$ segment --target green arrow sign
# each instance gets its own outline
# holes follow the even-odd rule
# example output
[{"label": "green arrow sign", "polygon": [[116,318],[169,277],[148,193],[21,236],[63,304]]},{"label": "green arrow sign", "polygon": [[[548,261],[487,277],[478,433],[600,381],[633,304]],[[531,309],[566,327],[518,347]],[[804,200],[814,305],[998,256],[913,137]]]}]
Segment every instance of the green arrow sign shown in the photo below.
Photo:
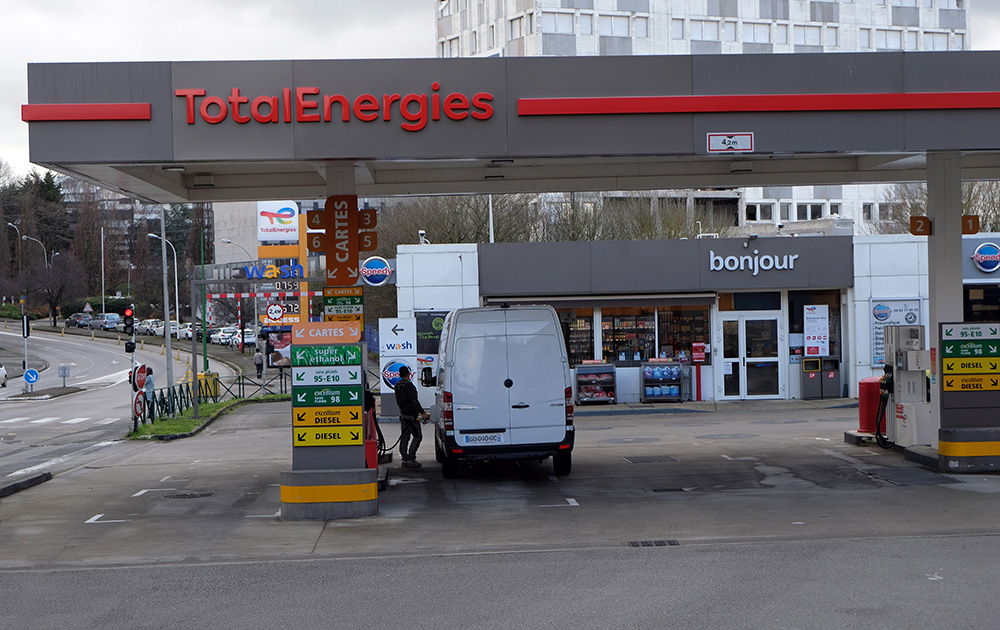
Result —
[{"label": "green arrow sign", "polygon": [[942,344],[942,355],[946,358],[987,357],[1000,357],[1000,341],[987,341],[947,341]]},{"label": "green arrow sign", "polygon": [[325,387],[292,387],[292,401],[293,407],[302,406],[325,406],[346,405],[353,406],[360,405],[362,401],[363,390],[362,386],[329,386]]},{"label": "green arrow sign", "polygon": [[361,385],[361,368],[357,366],[320,366],[318,367],[293,367],[292,372],[292,380],[293,386],[345,385]]},{"label": "green arrow sign", "polygon": [[337,297],[324,297],[324,306],[345,305],[363,305],[363,296],[339,296]]},{"label": "green arrow sign", "polygon": [[292,350],[292,366],[298,367],[344,365],[361,365],[362,352],[359,346],[353,345],[345,345],[343,346],[294,346]]}]

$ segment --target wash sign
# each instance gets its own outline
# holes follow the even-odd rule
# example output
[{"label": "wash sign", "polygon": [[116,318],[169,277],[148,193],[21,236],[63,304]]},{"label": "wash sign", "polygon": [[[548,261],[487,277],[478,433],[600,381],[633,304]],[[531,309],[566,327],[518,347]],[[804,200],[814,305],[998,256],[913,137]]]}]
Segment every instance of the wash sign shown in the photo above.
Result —
[{"label": "wash sign", "polygon": [[412,318],[379,318],[379,354],[383,357],[414,356],[416,352],[416,319]]}]

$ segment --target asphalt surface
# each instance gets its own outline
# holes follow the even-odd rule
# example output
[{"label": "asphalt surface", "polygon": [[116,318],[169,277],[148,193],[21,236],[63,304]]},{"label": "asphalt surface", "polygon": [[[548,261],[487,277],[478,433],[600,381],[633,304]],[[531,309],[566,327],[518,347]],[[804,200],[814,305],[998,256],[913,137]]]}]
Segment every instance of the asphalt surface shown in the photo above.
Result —
[{"label": "asphalt surface", "polygon": [[[772,403],[600,407],[580,409],[572,474],[555,478],[549,462],[483,466],[466,470],[459,479],[443,480],[429,438],[421,445],[419,470],[389,464],[389,487],[379,494],[379,515],[356,520],[287,522],[280,519],[279,474],[291,464],[290,403],[252,404],[225,415],[195,437],[169,442],[119,441],[103,449],[96,458],[0,501],[0,587],[7,602],[0,614],[3,627],[94,628],[256,627],[268,622],[310,627],[517,628],[541,625],[554,628],[896,628],[919,624],[991,629],[1000,610],[993,577],[1000,557],[1000,476],[947,476],[907,460],[898,452],[844,443],[845,432],[857,428],[857,409],[848,401],[781,401]],[[396,441],[398,424],[382,422],[388,441]]]}]

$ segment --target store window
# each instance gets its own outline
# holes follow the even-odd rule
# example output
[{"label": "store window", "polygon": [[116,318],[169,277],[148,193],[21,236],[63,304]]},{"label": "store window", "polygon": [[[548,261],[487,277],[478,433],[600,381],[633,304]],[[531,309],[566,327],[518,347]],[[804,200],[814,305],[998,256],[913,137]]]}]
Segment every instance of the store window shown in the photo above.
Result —
[{"label": "store window", "polygon": [[718,298],[719,310],[724,311],[781,310],[781,293],[776,291],[768,291],[766,292],[724,293],[720,293]]},{"label": "store window", "polygon": [[[658,329],[659,341],[657,357],[687,362],[692,360],[694,344],[710,344],[709,306],[661,306],[657,308]],[[706,351],[704,364],[711,364],[711,354]]]},{"label": "store window", "polygon": [[655,338],[655,309],[651,307],[610,307],[602,309],[602,358],[606,363],[631,364],[656,357]]},{"label": "store window", "polygon": [[594,308],[578,308],[576,309],[557,309],[567,347],[568,357],[571,368],[581,364],[585,361],[594,359]]},{"label": "store window", "polygon": [[797,204],[797,220],[801,221],[822,219],[823,214],[823,204]]},{"label": "store window", "polygon": [[830,342],[830,352],[829,357],[840,359],[842,350],[840,317],[840,290],[819,290],[815,291],[789,291],[788,295],[789,309],[788,315],[789,323],[789,357],[802,356],[804,349],[804,305],[827,305],[828,309]]}]

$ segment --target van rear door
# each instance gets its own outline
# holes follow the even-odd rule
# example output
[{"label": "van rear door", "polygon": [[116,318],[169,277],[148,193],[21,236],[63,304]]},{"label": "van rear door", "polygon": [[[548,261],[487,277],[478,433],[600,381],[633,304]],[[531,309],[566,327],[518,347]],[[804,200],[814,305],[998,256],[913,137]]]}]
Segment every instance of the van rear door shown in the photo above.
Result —
[{"label": "van rear door", "polygon": [[510,408],[510,444],[548,444],[561,442],[566,436],[565,401],[568,373],[564,347],[558,333],[557,322],[548,309],[521,309],[507,312],[507,329],[508,401]]},{"label": "van rear door", "polygon": [[503,315],[494,310],[485,310],[459,313],[454,326],[454,346],[451,387],[456,444],[462,447],[510,445],[510,406],[507,388],[503,385],[508,375],[507,358],[507,341]]}]

